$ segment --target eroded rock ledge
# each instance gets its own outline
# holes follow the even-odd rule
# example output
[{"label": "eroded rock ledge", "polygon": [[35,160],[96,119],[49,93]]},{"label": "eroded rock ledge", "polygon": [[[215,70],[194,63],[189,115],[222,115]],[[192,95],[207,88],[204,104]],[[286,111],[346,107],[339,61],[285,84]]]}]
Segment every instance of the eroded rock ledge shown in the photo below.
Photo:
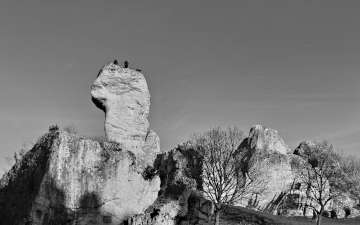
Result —
[{"label": "eroded rock ledge", "polygon": [[197,225],[208,225],[213,224],[214,207],[211,201],[205,199],[201,194],[202,186],[202,180],[201,176],[202,170],[202,157],[195,150],[187,148],[183,146],[178,146],[177,148],[163,154],[159,154],[154,164],[154,169],[161,179],[161,188],[157,200],[143,213],[131,217],[123,224],[132,225],[174,225],[178,224]]},{"label": "eroded rock ledge", "polygon": [[174,224],[209,224],[212,218],[213,208],[211,202],[203,198],[199,192],[202,185],[201,176],[201,157],[194,151],[190,149],[178,148],[166,153],[159,154],[154,162],[153,166],[143,170],[138,170],[138,162],[134,154],[120,149],[119,144],[112,142],[99,142],[88,138],[78,137],[62,131],[56,131],[44,135],[34,147],[25,155],[23,160],[14,166],[1,180],[0,197],[0,224],[8,224],[23,225],[27,224],[38,225],[71,225],[75,224],[86,225],[108,224],[112,225],[125,224],[139,225]]},{"label": "eroded rock ledge", "polygon": [[[86,138],[77,137],[65,132],[47,133],[31,151],[27,153],[21,163],[12,169],[2,181],[3,187],[0,191],[0,196],[3,216],[8,219],[6,224],[25,224],[30,221],[34,224],[71,224],[75,221],[79,224],[101,224],[104,219],[104,224],[118,224],[129,216],[142,212],[157,199],[157,194],[160,189],[160,180],[157,175],[149,179],[144,179],[143,174],[138,169],[136,158],[133,153],[121,150],[118,144],[111,142],[100,143]],[[10,217],[6,215],[17,214]]]}]

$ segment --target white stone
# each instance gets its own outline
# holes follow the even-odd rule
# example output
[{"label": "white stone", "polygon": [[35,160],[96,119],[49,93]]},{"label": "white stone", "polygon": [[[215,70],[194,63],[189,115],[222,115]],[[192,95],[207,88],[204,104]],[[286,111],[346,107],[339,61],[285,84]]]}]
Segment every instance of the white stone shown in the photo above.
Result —
[{"label": "white stone", "polygon": [[[149,130],[149,122],[148,120],[150,104],[150,95],[144,75],[139,72],[129,68],[123,68],[118,65],[110,62],[101,69],[97,78],[91,87],[91,93],[94,103],[105,112],[105,133],[108,140],[121,144],[122,148],[132,152],[141,158],[153,158],[148,154],[155,156],[160,150],[159,139],[154,131]],[[151,150],[148,149],[151,145]]]},{"label": "white stone", "polygon": [[253,148],[261,149],[265,149],[269,151],[273,151],[278,152],[282,154],[286,154],[289,153],[290,148],[287,146],[282,138],[278,133],[276,130],[262,126],[263,125],[255,125],[250,129],[249,136],[249,140],[251,140],[250,147]]},{"label": "white stone", "polygon": [[[257,196],[250,193],[247,197],[254,200],[256,197],[257,203],[255,208],[262,210],[268,209],[270,207],[276,207],[273,203],[276,198],[284,192],[287,192],[294,179],[294,174],[292,171],[290,163],[289,147],[285,143],[276,130],[259,125],[255,125],[250,129],[248,137],[243,140],[237,151],[240,164],[246,164],[245,171],[254,171],[256,175],[256,179],[262,183],[261,187],[265,190],[259,191],[256,188]],[[245,199],[239,204],[246,207],[248,203],[248,199]]]},{"label": "white stone", "polygon": [[[104,149],[98,142],[88,139],[83,139],[72,136],[66,133],[61,132],[57,140],[52,147],[48,163],[49,167],[40,186],[39,192],[34,202],[32,211],[35,212],[39,209],[46,212],[53,207],[63,207],[73,212],[77,212],[80,216],[76,218],[77,224],[92,225],[99,224],[93,221],[101,221],[103,216],[108,215],[112,222],[108,225],[116,225],[122,222],[129,216],[141,213],[155,201],[158,195],[160,188],[160,178],[157,176],[150,180],[145,180],[142,175],[137,170],[135,160],[129,152],[119,151],[112,149]],[[39,225],[42,224],[39,220]]]}]

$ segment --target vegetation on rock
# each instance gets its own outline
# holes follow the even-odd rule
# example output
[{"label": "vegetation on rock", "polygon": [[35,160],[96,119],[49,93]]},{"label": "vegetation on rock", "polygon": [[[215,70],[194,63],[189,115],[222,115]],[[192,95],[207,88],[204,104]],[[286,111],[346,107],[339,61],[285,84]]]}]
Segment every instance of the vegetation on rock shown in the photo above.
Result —
[{"label": "vegetation on rock", "polygon": [[329,213],[325,210],[330,201],[335,201],[348,191],[347,187],[349,184],[343,169],[341,166],[341,157],[334,150],[332,146],[325,142],[321,143],[317,143],[312,146],[310,150],[302,153],[297,152],[301,158],[300,160],[293,161],[293,166],[297,172],[297,180],[302,185],[306,187],[306,196],[309,200],[307,203],[307,207],[313,209],[317,216],[317,224],[320,225],[322,216],[330,217]]}]

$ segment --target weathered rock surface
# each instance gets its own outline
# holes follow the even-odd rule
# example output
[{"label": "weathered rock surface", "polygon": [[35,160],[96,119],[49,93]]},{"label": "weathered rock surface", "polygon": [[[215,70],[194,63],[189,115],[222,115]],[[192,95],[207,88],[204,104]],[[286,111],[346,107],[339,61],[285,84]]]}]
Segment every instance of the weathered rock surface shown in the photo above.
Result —
[{"label": "weathered rock surface", "polygon": [[209,225],[213,223],[213,218],[214,208],[212,202],[204,198],[199,191],[202,189],[202,181],[201,177],[202,169],[202,159],[196,151],[179,146],[179,147],[169,152],[158,155],[153,168],[161,179],[161,190],[158,198],[154,204],[145,211],[145,213],[133,216],[127,221],[129,225],[173,225],[177,224],[198,225]]},{"label": "weathered rock surface", "polygon": [[276,130],[262,126],[263,125],[254,125],[250,130],[248,139],[247,144],[250,148],[254,149],[265,150],[269,152],[277,152],[281,154],[285,154],[289,153],[290,149],[285,143],[281,136],[280,136]]},{"label": "weathered rock surface", "polygon": [[[288,194],[282,203],[281,210],[283,215],[298,216],[312,216],[312,209],[306,206],[311,204],[316,206],[316,203],[311,203],[311,201],[308,197],[309,192],[308,192],[306,184],[302,184],[301,180],[295,178],[294,183]],[[327,205],[325,209],[327,212],[333,211],[336,213],[337,217],[341,218],[345,217],[345,209],[349,209],[350,213],[349,217],[355,217],[360,215],[360,208],[359,199],[355,198],[355,197],[348,193],[344,192],[340,197],[335,200],[331,200]],[[318,161],[314,158],[313,149],[320,143],[313,141],[303,141],[295,148],[294,152],[293,160],[300,162],[304,160],[310,162],[314,162]]]},{"label": "weathered rock surface", "polygon": [[92,101],[105,112],[105,130],[107,141],[100,141],[76,136],[53,127],[6,175],[0,181],[0,225],[51,225],[80,225],[159,224],[209,224],[213,211],[212,203],[201,196],[199,190],[202,186],[201,176],[202,160],[196,152],[192,150],[179,148],[167,153],[160,154],[159,139],[156,133],[149,129],[148,117],[150,104],[150,94],[144,77],[140,72],[127,68],[122,68],[116,62],[104,65],[91,88]]},{"label": "weathered rock surface", "polygon": [[253,193],[247,196],[247,200],[244,200],[240,205],[247,207],[251,207],[257,209],[274,213],[277,206],[289,188],[293,180],[293,173],[290,165],[288,152],[290,150],[276,130],[264,127],[260,125],[256,125],[250,129],[249,136],[245,138],[238,148],[236,155],[238,159],[240,168],[245,177],[251,171],[256,171],[256,178],[263,182],[264,188],[257,193]]},{"label": "weathered rock surface", "polygon": [[86,225],[111,224],[118,224],[130,216],[142,212],[154,202],[160,189],[160,180],[158,175],[146,180],[137,167],[137,162],[133,153],[121,150],[118,144],[110,142],[101,143],[88,139],[76,137],[64,132],[55,132],[43,137],[16,167],[3,178],[0,193],[2,220],[1,224],[25,224],[30,223],[36,225],[61,224],[82,224]]},{"label": "weathered rock surface", "polygon": [[156,200],[160,187],[160,178],[156,175],[150,177],[145,177],[146,168],[153,165],[156,156],[160,151],[159,138],[155,132],[149,129],[148,119],[150,103],[150,95],[145,78],[140,72],[127,68],[121,68],[116,62],[107,64],[103,67],[91,88],[92,101],[105,112],[105,132],[108,141],[100,142],[89,139],[74,136],[67,133],[54,130],[40,140],[21,162],[16,165],[2,180],[3,185],[0,191],[0,199],[5,220],[9,224],[22,224],[26,223],[37,224],[118,224],[132,215],[141,213]]},{"label": "weathered rock surface", "polygon": [[159,139],[155,132],[149,130],[149,124],[148,119],[150,104],[150,95],[145,77],[138,71],[128,68],[124,68],[115,63],[109,63],[101,69],[97,78],[91,87],[91,91],[92,99],[96,106],[105,112],[105,133],[108,140],[121,144],[122,149],[131,151],[139,158],[145,159],[148,164],[152,163],[160,149]]}]

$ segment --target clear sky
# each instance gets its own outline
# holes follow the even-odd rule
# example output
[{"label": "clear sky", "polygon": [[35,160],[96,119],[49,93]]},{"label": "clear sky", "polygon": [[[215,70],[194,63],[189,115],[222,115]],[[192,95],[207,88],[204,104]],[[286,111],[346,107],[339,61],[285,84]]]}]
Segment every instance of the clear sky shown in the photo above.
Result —
[{"label": "clear sky", "polygon": [[7,164],[5,157],[10,155],[24,144],[31,145],[41,135],[46,132],[49,125],[56,123],[62,126],[74,124],[83,135],[102,135],[104,115],[90,100],[89,88],[101,66],[112,59],[129,60],[131,65],[141,67],[146,75],[152,96],[150,123],[152,128],[159,134],[163,149],[169,149],[183,141],[194,132],[202,131],[215,126],[237,125],[247,133],[251,125],[259,123],[278,130],[288,144],[293,147],[303,140],[312,139],[320,140],[326,139],[343,152],[360,155],[360,28],[360,1],[336,0],[284,0],[184,1],[73,1],[12,1],[1,0],[0,8],[0,167]]}]

